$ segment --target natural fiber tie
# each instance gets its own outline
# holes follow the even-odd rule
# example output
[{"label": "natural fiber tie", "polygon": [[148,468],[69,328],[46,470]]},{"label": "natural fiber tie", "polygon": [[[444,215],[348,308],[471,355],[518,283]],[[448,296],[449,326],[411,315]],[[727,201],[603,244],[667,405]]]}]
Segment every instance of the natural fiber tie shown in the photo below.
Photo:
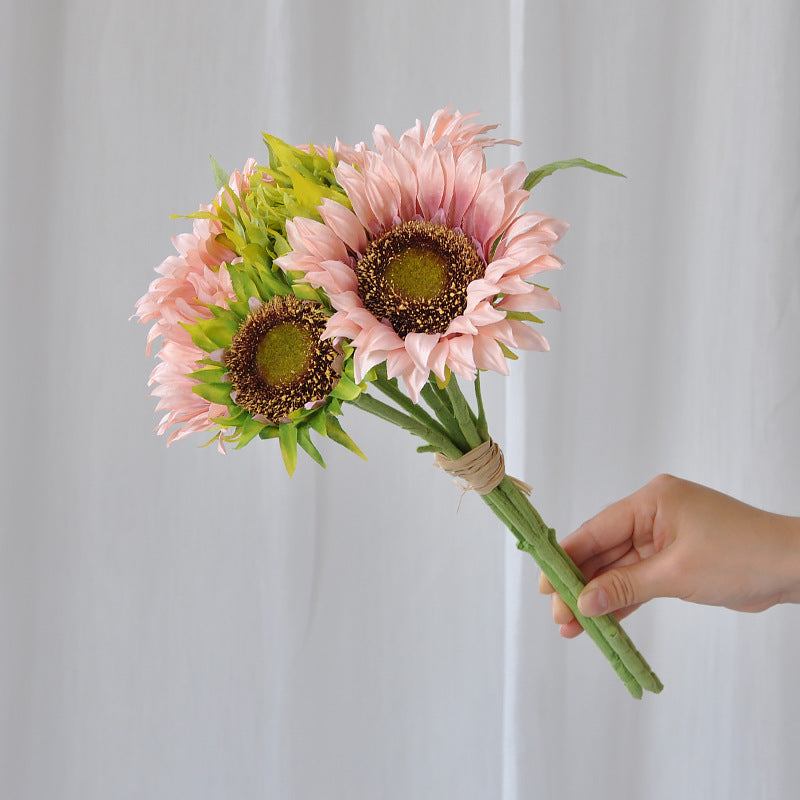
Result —
[{"label": "natural fiber tie", "polygon": [[[456,481],[465,491],[474,490],[480,495],[486,495],[496,488],[506,476],[503,452],[490,438],[454,461],[439,453],[435,453],[434,464],[454,477]],[[522,481],[509,476],[511,481],[523,492],[528,496],[531,492],[531,487]]]}]

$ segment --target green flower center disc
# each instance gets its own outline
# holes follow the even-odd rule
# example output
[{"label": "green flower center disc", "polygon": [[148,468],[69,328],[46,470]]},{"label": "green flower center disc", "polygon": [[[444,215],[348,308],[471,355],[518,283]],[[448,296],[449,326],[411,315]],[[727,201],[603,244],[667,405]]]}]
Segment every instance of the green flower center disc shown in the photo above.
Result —
[{"label": "green flower center disc", "polygon": [[252,311],[242,322],[224,356],[230,381],[236,392],[236,404],[254,414],[262,415],[272,422],[278,422],[305,405],[326,398],[339,376],[333,367],[337,353],[331,340],[321,338],[325,331],[328,317],[319,303],[301,300],[293,296],[276,296],[268,302]]},{"label": "green flower center disc", "polygon": [[275,326],[266,333],[259,343],[256,353],[256,365],[261,376],[267,385],[278,386],[290,382],[306,372],[314,350],[315,342],[310,332],[306,329],[290,322],[285,322]]},{"label": "green flower center disc", "polygon": [[379,320],[389,320],[398,336],[404,338],[410,333],[445,333],[451,321],[466,311],[468,284],[485,276],[485,265],[472,243],[466,236],[444,225],[421,221],[408,221],[390,230],[369,244],[362,259],[355,265],[359,296],[367,309]]},{"label": "green flower center disc", "polygon": [[431,299],[437,297],[445,286],[448,270],[448,262],[440,253],[423,247],[409,247],[390,260],[384,272],[384,279],[400,294],[410,299]]}]

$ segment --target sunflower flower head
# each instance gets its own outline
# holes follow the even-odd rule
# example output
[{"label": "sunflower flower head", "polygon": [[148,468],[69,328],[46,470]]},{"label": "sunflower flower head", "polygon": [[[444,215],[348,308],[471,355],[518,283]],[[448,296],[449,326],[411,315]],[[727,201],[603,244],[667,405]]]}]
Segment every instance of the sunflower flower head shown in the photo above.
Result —
[{"label": "sunflower flower head", "polygon": [[529,281],[536,275],[562,266],[551,250],[568,226],[545,214],[519,211],[530,193],[523,187],[529,174],[521,161],[504,169],[487,169],[483,150],[502,141],[484,135],[495,127],[474,123],[474,115],[437,111],[426,128],[418,121],[397,140],[383,125],[374,128],[374,150],[361,143],[354,148],[337,142],[338,165],[332,170],[349,203],[323,197],[315,215],[287,220],[286,231],[290,252],[277,256],[276,263],[290,275],[301,274],[308,285],[325,291],[334,310],[324,335],[349,339],[354,350],[355,378],[361,381],[375,365],[385,362],[388,377],[401,377],[414,401],[432,373],[445,382],[450,372],[472,380],[481,368],[508,374],[506,358],[514,356],[512,348],[547,350],[547,340],[528,323],[542,321],[531,312],[560,307],[548,290]]},{"label": "sunflower flower head", "polygon": [[334,154],[309,146],[308,151],[265,136],[270,153],[269,167],[248,162],[245,180],[235,175],[230,181],[214,166],[219,182],[225,181],[212,204],[191,215],[196,233],[193,248],[170,273],[170,292],[161,284],[139,301],[139,319],[156,319],[154,330],[166,337],[151,382],[161,384],[153,391],[171,404],[158,432],[164,432],[169,424],[184,423],[171,441],[196,430],[212,430],[221,451],[228,442],[240,448],[256,438],[278,438],[286,466],[291,475],[296,465],[298,446],[324,467],[324,462],[310,436],[313,430],[363,455],[338,422],[343,402],[357,398],[365,384],[354,380],[353,350],[337,337],[323,337],[332,309],[324,294],[274,265],[275,259],[291,250],[286,239],[286,223],[298,214],[313,219],[322,200],[342,204],[348,201],[333,177]]}]

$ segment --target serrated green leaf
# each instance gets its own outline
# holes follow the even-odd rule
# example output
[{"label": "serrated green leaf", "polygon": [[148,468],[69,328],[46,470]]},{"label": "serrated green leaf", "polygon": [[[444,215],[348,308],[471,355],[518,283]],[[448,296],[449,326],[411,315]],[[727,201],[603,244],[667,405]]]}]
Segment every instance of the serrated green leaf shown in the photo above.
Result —
[{"label": "serrated green leaf", "polygon": [[297,429],[298,443],[310,457],[325,469],[326,465],[323,458],[311,440],[308,428],[303,427]]},{"label": "serrated green leaf", "polygon": [[193,392],[209,402],[221,405],[229,405],[233,403],[230,396],[232,389],[231,383],[202,383],[192,387]]},{"label": "serrated green leaf", "polygon": [[291,424],[285,423],[279,426],[279,439],[281,451],[286,469],[291,478],[295,470],[297,462],[297,430],[295,426]]},{"label": "serrated green leaf", "polygon": [[353,452],[362,458],[366,460],[366,456],[344,430],[339,422],[335,417],[328,415],[326,421],[327,434],[329,438]]},{"label": "serrated green leaf", "polygon": [[210,155],[212,170],[213,175],[217,189],[221,189],[229,183],[229,176],[222,168],[213,156],[214,155]]},{"label": "serrated green leaf", "polygon": [[524,189],[529,190],[546,177],[558,170],[574,167],[582,167],[606,174],[621,177],[627,177],[623,174],[613,170],[600,164],[592,162],[582,158],[576,158],[563,161],[552,162],[530,172],[523,185]]}]

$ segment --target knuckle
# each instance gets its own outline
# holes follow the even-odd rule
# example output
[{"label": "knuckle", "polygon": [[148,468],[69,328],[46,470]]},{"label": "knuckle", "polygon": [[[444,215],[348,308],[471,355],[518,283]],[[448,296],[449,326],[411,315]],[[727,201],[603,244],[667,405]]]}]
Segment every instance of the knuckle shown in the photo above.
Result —
[{"label": "knuckle", "polygon": [[673,475],[666,473],[661,473],[650,481],[650,485],[662,491],[668,489],[676,484],[680,480]]},{"label": "knuckle", "polygon": [[629,573],[625,570],[614,570],[606,574],[606,580],[609,594],[615,607],[621,608],[633,605],[636,601],[637,594],[633,582]]}]

